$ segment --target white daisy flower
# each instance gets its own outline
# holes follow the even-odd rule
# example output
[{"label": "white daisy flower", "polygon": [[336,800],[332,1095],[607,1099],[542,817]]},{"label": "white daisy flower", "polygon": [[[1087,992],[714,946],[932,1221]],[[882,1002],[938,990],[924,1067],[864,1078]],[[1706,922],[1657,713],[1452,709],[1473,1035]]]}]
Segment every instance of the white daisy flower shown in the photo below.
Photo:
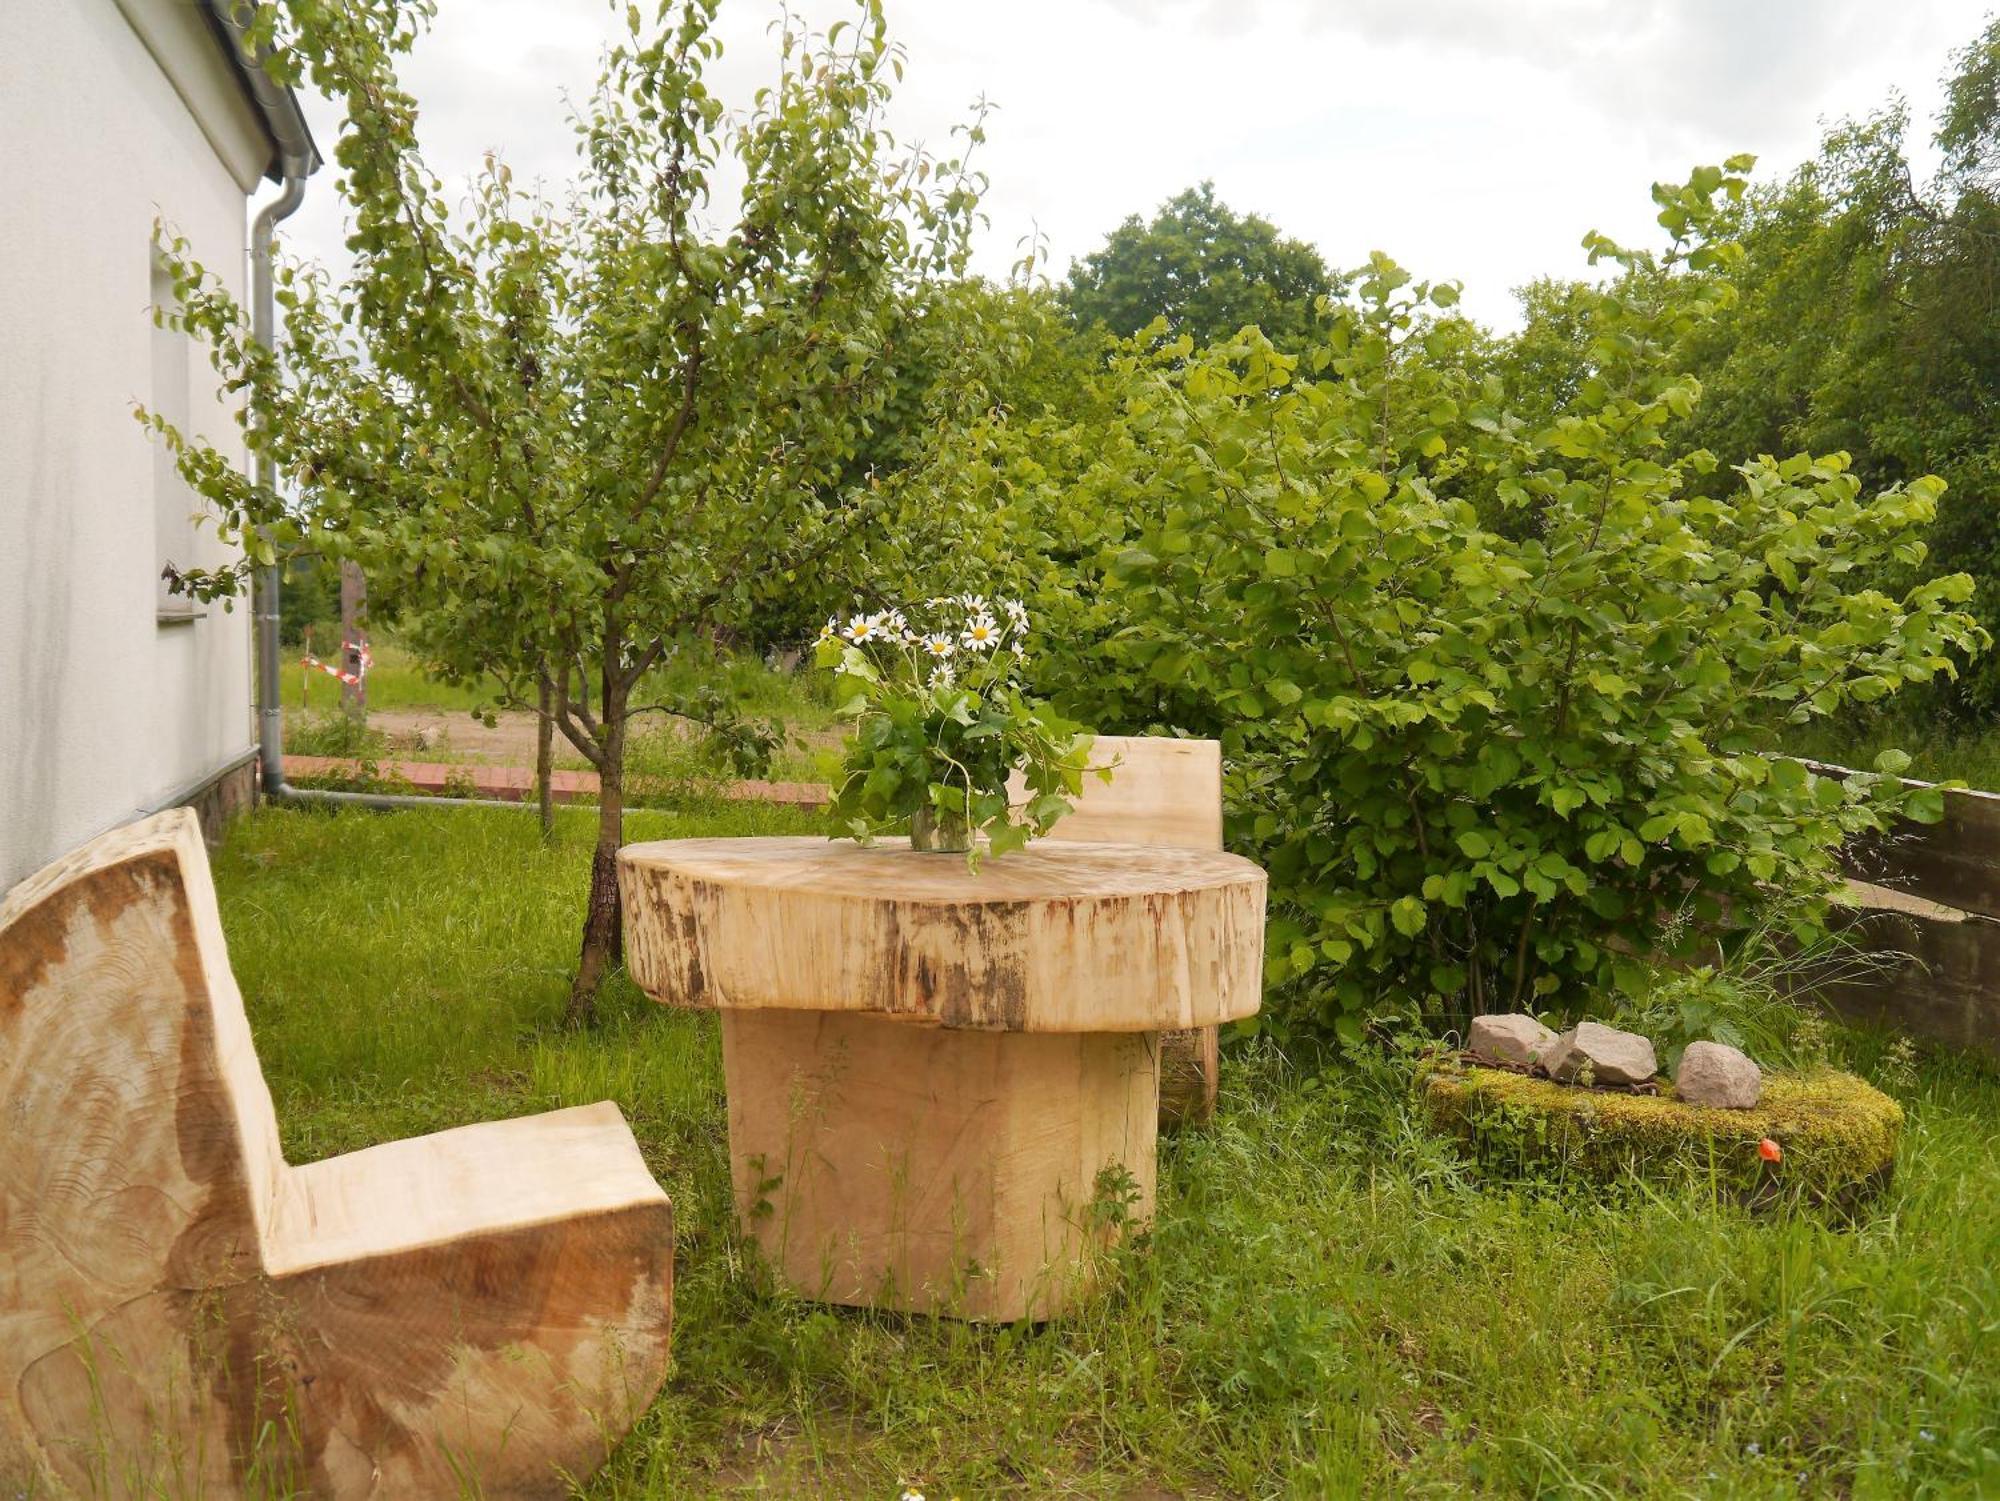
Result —
[{"label": "white daisy flower", "polygon": [[974,616],[968,623],[961,636],[961,643],[967,650],[990,650],[997,645],[1000,639],[999,629],[991,616],[983,613]]},{"label": "white daisy flower", "polygon": [[909,633],[905,617],[901,609],[892,609],[878,618],[880,625],[887,634],[906,637]]},{"label": "white daisy flower", "polygon": [[857,644],[874,638],[879,632],[880,623],[878,617],[861,614],[856,614],[851,618],[844,634],[850,640]]},{"label": "white daisy flower", "polygon": [[1025,627],[1028,619],[1028,613],[1021,601],[1014,599],[1005,599],[1000,602],[1004,611],[1013,625],[1017,627]]},{"label": "white daisy flower", "polygon": [[832,640],[839,634],[837,616],[830,616],[828,620],[823,626],[817,639],[821,642]]},{"label": "white daisy flower", "polygon": [[941,663],[933,669],[929,679],[930,686],[935,688],[952,686],[956,680],[955,670],[948,664]]},{"label": "white daisy flower", "polygon": [[974,616],[984,615],[989,611],[984,595],[968,594],[959,597],[959,602],[968,613]]},{"label": "white daisy flower", "polygon": [[954,642],[947,632],[935,632],[921,637],[921,644],[926,654],[934,658],[942,659],[950,657],[956,649]]}]

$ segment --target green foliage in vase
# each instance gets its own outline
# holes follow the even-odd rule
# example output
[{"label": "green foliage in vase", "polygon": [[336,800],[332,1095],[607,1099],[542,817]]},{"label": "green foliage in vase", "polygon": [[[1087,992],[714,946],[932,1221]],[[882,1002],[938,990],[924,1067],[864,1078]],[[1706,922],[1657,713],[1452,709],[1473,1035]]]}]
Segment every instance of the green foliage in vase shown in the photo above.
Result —
[{"label": "green foliage in vase", "polygon": [[[1003,601],[997,615],[979,595],[930,600],[925,606],[855,615],[844,625],[829,619],[817,647],[818,663],[835,671],[841,715],[855,724],[830,813],[840,829],[863,842],[908,818],[939,832],[942,848],[962,849],[976,865],[980,835],[994,857],[1019,848],[1070,811],[1083,783],[1091,737],[1025,693],[1021,682],[1028,632],[1028,614],[1016,601]],[[1007,783],[1016,770],[1025,782],[1026,800],[1012,807]]]},{"label": "green foliage in vase", "polygon": [[[254,563],[289,545],[361,563],[376,606],[447,682],[495,682],[499,704],[545,712],[600,777],[599,841],[572,996],[581,1021],[619,945],[616,852],[621,840],[626,756],[635,716],[654,711],[701,717],[697,703],[637,701],[649,673],[689,642],[742,637],[773,590],[855,543],[880,514],[871,490],[840,483],[894,386],[896,330],[929,281],[958,274],[982,183],[964,164],[896,144],[881,115],[903,63],[874,0],[820,34],[784,18],[768,83],[733,108],[709,87],[718,0],[635,7],[577,116],[578,178],[560,203],[522,189],[504,164],[490,159],[460,207],[425,166],[417,146],[417,105],[395,74],[432,6],[289,0],[257,11],[255,29],[291,80],[304,76],[345,109],[337,153],[355,260],[351,279],[337,288],[315,267],[282,269],[283,349],[259,349],[223,285],[166,236],[179,304],[163,314],[205,342],[231,386],[250,395],[249,445],[274,464],[276,486],[252,483],[229,456],[154,421],[227,540],[243,539]],[[239,569],[187,580],[197,593],[235,590]]]},{"label": "green foliage in vase", "polygon": [[[1267,956],[1280,1024],[1357,1039],[1373,1015],[1605,1005],[1632,953],[1746,933],[1780,893],[1803,940],[1819,925],[1844,838],[1893,814],[1935,819],[1939,796],[1899,784],[1900,756],[1843,783],[1819,777],[1782,753],[1781,730],[1946,674],[1985,637],[1964,609],[1971,581],[1948,574],[1891,592],[1873,585],[1891,563],[1918,564],[1942,485],[1927,476],[1868,494],[1841,454],[1743,462],[1716,494],[1695,487],[1722,470],[1708,451],[1676,451],[1666,437],[1701,395],[1670,354],[1727,304],[1734,247],[1714,234],[1747,160],[1654,189],[1669,247],[1657,256],[1589,236],[1590,258],[1616,262],[1621,276],[1570,295],[1593,363],[1564,410],[1546,421],[1520,417],[1513,392],[1433,347],[1457,289],[1419,283],[1378,255],[1331,313],[1326,340],[1293,355],[1251,331],[1216,347],[1129,348],[1105,379],[1112,410],[1101,422],[1035,425],[980,466],[939,480],[971,486],[966,525],[992,513],[986,547],[1026,559],[1041,551],[1078,559],[1071,582],[1023,563],[1021,586],[1075,651],[1038,659],[1037,686],[1100,730],[1175,729],[1221,737],[1228,760],[1231,842],[1270,866],[1274,907]],[[1507,525],[1486,525],[1472,495],[1493,496]]]},{"label": "green foliage in vase", "polygon": [[1133,215],[1109,235],[1104,246],[1073,266],[1062,298],[1080,328],[1101,325],[1117,337],[1131,337],[1163,318],[1170,338],[1185,335],[1203,345],[1254,325],[1281,348],[1296,348],[1313,338],[1318,300],[1333,290],[1336,283],[1313,245],[1283,236],[1260,216],[1238,214],[1217,198],[1212,182],[1204,182],[1164,203],[1149,225]]}]

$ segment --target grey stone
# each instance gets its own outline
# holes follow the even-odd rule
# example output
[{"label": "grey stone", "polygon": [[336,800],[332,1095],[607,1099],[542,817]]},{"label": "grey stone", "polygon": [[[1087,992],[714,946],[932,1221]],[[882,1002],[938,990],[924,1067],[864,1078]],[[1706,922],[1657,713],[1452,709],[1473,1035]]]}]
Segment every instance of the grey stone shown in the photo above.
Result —
[{"label": "grey stone", "polygon": [[1533,1064],[1555,1039],[1557,1035],[1531,1015],[1523,1013],[1480,1015],[1472,1020],[1468,1041],[1468,1050],[1481,1061],[1525,1067]]},{"label": "grey stone", "polygon": [[1622,1085],[1646,1082],[1657,1072],[1657,1060],[1651,1041],[1642,1036],[1593,1022],[1583,1022],[1558,1037],[1553,1045],[1542,1055],[1541,1064],[1551,1077],[1564,1082],[1578,1082],[1587,1072],[1590,1083],[1602,1085]]},{"label": "grey stone", "polygon": [[1676,1096],[1685,1103],[1716,1108],[1748,1109],[1757,1105],[1761,1092],[1761,1070],[1747,1055],[1733,1047],[1709,1041],[1698,1041],[1688,1045],[1681,1056],[1676,1075]]}]

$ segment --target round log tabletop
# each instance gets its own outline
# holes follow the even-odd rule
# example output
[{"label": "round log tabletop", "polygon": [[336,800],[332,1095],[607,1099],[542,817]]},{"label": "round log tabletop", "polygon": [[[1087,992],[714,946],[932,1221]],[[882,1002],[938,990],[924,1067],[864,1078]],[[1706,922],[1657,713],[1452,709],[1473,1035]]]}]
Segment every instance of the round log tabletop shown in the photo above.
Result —
[{"label": "round log tabletop", "polygon": [[732,1009],[873,1013],[957,1028],[1044,1033],[1140,1032],[1203,1026],[1252,1015],[1260,1003],[1266,875],[1254,862],[1214,850],[1042,841],[969,870],[964,856],[913,851],[900,839],[866,847],[820,837],[683,839],[631,845],[619,854],[628,969],[641,988],[664,1003]]}]

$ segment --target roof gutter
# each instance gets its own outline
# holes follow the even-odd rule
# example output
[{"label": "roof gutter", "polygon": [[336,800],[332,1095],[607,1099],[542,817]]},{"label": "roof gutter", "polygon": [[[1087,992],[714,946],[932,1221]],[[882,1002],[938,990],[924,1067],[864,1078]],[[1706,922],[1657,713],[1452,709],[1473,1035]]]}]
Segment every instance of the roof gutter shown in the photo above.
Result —
[{"label": "roof gutter", "polygon": [[264,174],[272,181],[283,182],[312,175],[323,163],[294,91],[274,77],[268,70],[269,50],[252,43],[247,16],[254,8],[244,0],[200,0],[201,7],[211,24],[268,136],[274,152]]},{"label": "roof gutter", "polygon": [[[273,155],[265,176],[283,185],[280,194],[261,208],[252,221],[250,239],[251,321],[253,339],[267,350],[275,349],[275,303],[272,260],[275,225],[295,212],[304,198],[306,178],[324,164],[293,91],[272,76],[265,66],[269,52],[254,45],[242,15],[248,8],[241,0],[199,0],[272,142]],[[522,804],[483,799],[420,797],[291,787],[284,775],[280,669],[280,567],[275,564],[255,571],[253,586],[261,794],[275,801],[311,801],[388,810],[449,805],[519,808]],[[268,491],[275,491],[279,480],[273,460],[261,450],[256,457],[256,480]]]}]

